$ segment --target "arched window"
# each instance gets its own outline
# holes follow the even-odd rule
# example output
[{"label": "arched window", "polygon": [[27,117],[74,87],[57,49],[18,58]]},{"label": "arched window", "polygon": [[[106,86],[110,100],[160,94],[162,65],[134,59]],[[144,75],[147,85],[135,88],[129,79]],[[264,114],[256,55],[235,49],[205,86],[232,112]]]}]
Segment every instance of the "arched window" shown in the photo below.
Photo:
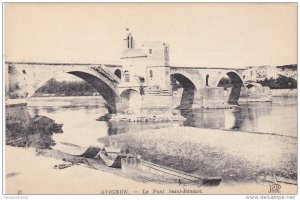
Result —
[{"label": "arched window", "polygon": [[121,79],[121,70],[120,69],[116,69],[114,73],[115,75]]},{"label": "arched window", "polygon": [[149,72],[150,78],[153,78],[153,71],[151,69]]},{"label": "arched window", "polygon": [[126,70],[125,69],[124,74],[125,82],[130,82],[130,75],[128,71]]},{"label": "arched window", "polygon": [[206,86],[208,86],[209,75],[207,73],[206,78]]},{"label": "arched window", "polygon": [[139,81],[140,83],[144,83],[145,82],[145,78],[141,76],[139,76]]},{"label": "arched window", "polygon": [[152,54],[152,49],[149,49],[149,54]]}]

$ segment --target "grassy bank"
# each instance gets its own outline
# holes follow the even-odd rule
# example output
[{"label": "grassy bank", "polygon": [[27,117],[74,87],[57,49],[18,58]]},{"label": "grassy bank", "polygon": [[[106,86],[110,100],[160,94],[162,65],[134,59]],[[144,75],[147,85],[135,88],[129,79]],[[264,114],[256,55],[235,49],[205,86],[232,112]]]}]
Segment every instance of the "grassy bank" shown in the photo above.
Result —
[{"label": "grassy bank", "polygon": [[[156,130],[148,130],[138,133],[134,133],[115,135],[111,137],[111,141],[118,141],[122,146],[123,150],[137,153],[141,155],[143,159],[159,164],[194,174],[212,176],[222,176],[224,182],[247,182],[260,181],[263,176],[275,174],[275,175],[295,180],[297,176],[297,139],[288,137],[260,134],[253,134],[249,133],[195,128],[187,127],[178,127],[174,128],[168,128]],[[100,141],[108,144],[108,137],[100,139]]]}]

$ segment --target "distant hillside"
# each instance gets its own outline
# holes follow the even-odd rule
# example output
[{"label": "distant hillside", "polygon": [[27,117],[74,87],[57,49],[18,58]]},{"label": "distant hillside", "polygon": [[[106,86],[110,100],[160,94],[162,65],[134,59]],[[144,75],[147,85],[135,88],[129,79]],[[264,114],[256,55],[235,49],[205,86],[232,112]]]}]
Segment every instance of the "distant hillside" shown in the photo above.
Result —
[{"label": "distant hillside", "polygon": [[297,64],[293,64],[289,65],[278,66],[275,68],[278,68],[284,71],[284,70],[297,71]]}]

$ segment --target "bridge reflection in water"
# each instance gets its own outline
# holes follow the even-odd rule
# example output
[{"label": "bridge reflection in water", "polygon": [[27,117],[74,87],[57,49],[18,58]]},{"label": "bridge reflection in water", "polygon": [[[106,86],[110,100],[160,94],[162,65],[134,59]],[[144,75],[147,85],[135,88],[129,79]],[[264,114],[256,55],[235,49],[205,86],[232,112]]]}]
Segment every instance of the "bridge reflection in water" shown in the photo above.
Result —
[{"label": "bridge reflection in water", "polygon": [[182,110],[181,113],[187,120],[184,123],[185,126],[188,126],[202,128],[225,129],[241,130],[248,131],[256,131],[258,117],[264,116],[270,114],[272,109],[272,103],[267,102],[260,104],[253,104],[251,105],[245,104],[233,109],[222,109],[200,110],[202,111],[196,110]]},{"label": "bridge reflection in water", "polygon": [[[24,134],[29,134],[31,141],[39,141],[42,143],[31,143],[31,145],[42,148],[50,148],[58,142],[68,142],[83,146],[95,145],[98,144],[97,139],[110,135],[132,133],[148,129],[156,129],[175,126],[188,126],[201,128],[230,129],[246,131],[263,132],[282,134],[292,136],[297,136],[297,98],[281,98],[273,99],[273,103],[256,103],[242,104],[236,109],[225,109],[197,110],[181,111],[182,115],[188,119],[184,122],[178,123],[171,122],[155,123],[135,122],[131,123],[125,122],[113,122],[97,121],[98,118],[106,114],[107,110],[104,106],[102,101],[97,97],[71,97],[69,98],[64,97],[60,98],[40,98],[32,99],[28,107],[19,108],[19,110],[12,108],[6,109],[6,115],[6,139],[10,138],[17,139],[18,137],[25,139]],[[42,129],[38,130],[32,129],[32,119],[36,114],[45,116],[58,122],[64,124],[63,129],[63,134],[48,133]],[[30,145],[24,140],[23,146]]]},{"label": "bridge reflection in water", "polygon": [[108,135],[114,135],[118,134],[139,132],[139,131],[153,129],[158,129],[167,127],[171,127],[182,126],[183,124],[183,122],[134,122],[130,123],[126,122],[108,122]]},{"label": "bridge reflection in water", "polygon": [[296,120],[297,116],[296,103],[296,98],[275,98],[273,103],[269,102],[240,104],[236,109],[220,109],[200,110],[202,109],[194,110],[181,110],[181,115],[188,119],[182,123],[178,124],[167,122],[160,124],[134,123],[110,123],[109,125],[108,134],[120,134],[128,132],[136,132],[147,129],[151,129],[174,126],[180,125],[181,126],[187,126],[199,128],[205,128],[220,129],[242,131],[252,132],[273,133],[291,136],[297,136],[297,124]]}]

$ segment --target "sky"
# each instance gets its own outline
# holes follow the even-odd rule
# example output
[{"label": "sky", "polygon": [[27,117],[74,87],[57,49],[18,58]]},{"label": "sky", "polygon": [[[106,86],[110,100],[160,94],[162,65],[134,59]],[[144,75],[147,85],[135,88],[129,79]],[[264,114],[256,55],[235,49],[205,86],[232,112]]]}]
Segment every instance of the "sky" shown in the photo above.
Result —
[{"label": "sky", "polygon": [[143,3],[139,4],[133,3],[93,3],[88,4],[80,3],[69,4],[57,3],[25,3],[16,3],[12,4],[6,3],[4,9],[5,53],[4,58],[8,61],[43,62],[71,62],[94,63],[120,63],[120,56],[125,47],[126,28],[129,28],[135,39],[137,48],[144,41],[162,41],[170,44],[170,65],[181,66],[226,67],[239,68],[249,66],[269,65],[274,66],[297,63],[297,3],[225,3],[221,4],[197,3],[179,4],[173,3],[165,4]]}]

